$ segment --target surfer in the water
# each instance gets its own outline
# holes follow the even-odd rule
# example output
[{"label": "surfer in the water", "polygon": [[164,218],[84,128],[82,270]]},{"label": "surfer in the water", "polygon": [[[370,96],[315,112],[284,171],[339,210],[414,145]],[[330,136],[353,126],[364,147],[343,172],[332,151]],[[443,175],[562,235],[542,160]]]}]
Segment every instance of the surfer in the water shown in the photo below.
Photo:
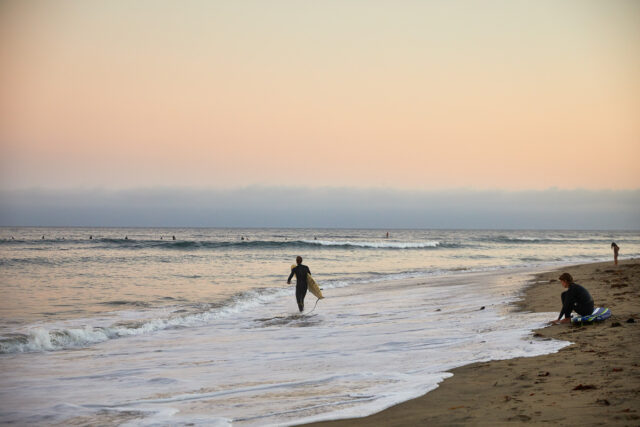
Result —
[{"label": "surfer in the water", "polygon": [[296,299],[300,313],[304,308],[304,299],[307,292],[308,287],[307,282],[307,275],[311,274],[310,270],[307,266],[302,264],[303,260],[301,256],[297,256],[296,260],[297,266],[291,270],[291,273],[288,278],[287,283],[290,284],[293,276],[295,273],[297,282],[296,287]]}]

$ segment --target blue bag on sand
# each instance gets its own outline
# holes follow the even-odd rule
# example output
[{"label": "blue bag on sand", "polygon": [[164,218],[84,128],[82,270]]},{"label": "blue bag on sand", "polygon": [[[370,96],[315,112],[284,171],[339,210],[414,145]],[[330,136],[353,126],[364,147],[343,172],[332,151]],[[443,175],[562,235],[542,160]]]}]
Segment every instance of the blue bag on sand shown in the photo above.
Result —
[{"label": "blue bag on sand", "polygon": [[588,315],[575,317],[571,319],[572,324],[590,324],[590,323],[602,321],[610,317],[612,313],[608,308],[604,308],[596,307],[592,314]]}]

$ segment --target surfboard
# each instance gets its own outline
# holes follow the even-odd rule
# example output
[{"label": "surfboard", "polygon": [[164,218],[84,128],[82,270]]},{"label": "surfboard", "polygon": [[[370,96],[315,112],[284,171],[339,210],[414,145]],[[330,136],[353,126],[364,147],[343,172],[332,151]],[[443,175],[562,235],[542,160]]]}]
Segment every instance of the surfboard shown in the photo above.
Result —
[{"label": "surfboard", "polygon": [[[324,298],[320,289],[318,285],[310,274],[307,275],[307,280],[308,290],[315,296],[319,299],[323,299]],[[293,269],[297,266],[292,264],[291,269]]]},{"label": "surfboard", "polygon": [[612,313],[608,308],[604,308],[596,307],[591,315],[581,316],[575,317],[571,319],[571,324],[587,324],[602,321],[610,317]]},{"label": "surfboard", "polygon": [[324,298],[320,289],[318,285],[310,274],[308,274],[307,277],[308,290],[315,296],[319,299],[323,299]]}]

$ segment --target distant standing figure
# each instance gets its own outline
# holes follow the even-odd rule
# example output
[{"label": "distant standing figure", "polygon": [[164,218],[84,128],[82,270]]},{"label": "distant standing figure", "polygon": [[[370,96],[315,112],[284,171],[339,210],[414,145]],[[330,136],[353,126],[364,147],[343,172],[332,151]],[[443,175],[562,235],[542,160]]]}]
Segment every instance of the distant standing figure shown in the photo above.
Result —
[{"label": "distant standing figure", "polygon": [[389,232],[386,233],[386,238],[389,238]]},{"label": "distant standing figure", "polygon": [[619,246],[614,242],[611,243],[611,248],[613,249],[614,255],[614,263],[617,267],[618,263],[618,260]]},{"label": "distant standing figure", "polygon": [[555,324],[571,322],[571,313],[575,310],[579,315],[583,316],[592,314],[594,310],[594,302],[589,292],[583,287],[575,283],[574,282],[572,276],[568,273],[563,273],[559,278],[562,286],[568,290],[561,294],[562,308],[557,320],[550,322]]},{"label": "distant standing figure", "polygon": [[174,234],[172,237],[172,241],[173,239],[175,242],[176,238]]},{"label": "distant standing figure", "polygon": [[44,234],[41,239],[44,240],[45,238]]},{"label": "distant standing figure", "polygon": [[89,240],[92,240],[93,238],[92,234],[91,236],[90,234]]},{"label": "distant standing figure", "polygon": [[310,270],[307,266],[302,264],[303,260],[301,256],[297,256],[296,260],[297,266],[291,270],[291,272],[288,278],[287,282],[289,285],[294,274],[296,275],[296,299],[300,313],[304,308],[304,299],[306,295],[308,287],[307,282],[307,275],[311,274]]}]

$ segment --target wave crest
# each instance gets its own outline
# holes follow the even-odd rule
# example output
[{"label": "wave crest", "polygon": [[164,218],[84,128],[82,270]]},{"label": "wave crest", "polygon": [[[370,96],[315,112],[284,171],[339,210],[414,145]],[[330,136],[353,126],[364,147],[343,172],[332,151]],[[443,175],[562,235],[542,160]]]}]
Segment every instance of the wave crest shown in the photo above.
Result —
[{"label": "wave crest", "polygon": [[373,241],[365,241],[361,242],[355,241],[338,241],[316,240],[302,240],[303,243],[310,245],[346,247],[375,248],[376,249],[411,249],[434,248],[440,246],[440,242],[436,241],[418,242],[395,242]]},{"label": "wave crest", "polygon": [[[79,245],[91,247],[125,249],[157,249],[180,250],[215,249],[240,248],[267,249],[296,247],[353,248],[382,249],[430,249],[440,247],[457,247],[461,245],[449,244],[442,244],[438,241],[409,242],[405,241],[369,241],[347,240],[312,240],[308,239],[296,240],[241,240],[228,241],[190,240],[148,240],[126,239],[100,238],[91,240],[60,240],[55,242],[56,245]],[[35,245],[51,244],[50,241],[35,240],[28,243]],[[15,242],[5,241],[0,244],[15,244]]]},{"label": "wave crest", "polygon": [[[83,347],[103,342],[112,339],[147,334],[167,329],[186,327],[192,327],[204,325],[223,317],[236,313],[250,307],[263,304],[290,292],[289,288],[262,288],[240,293],[223,302],[214,306],[207,304],[204,310],[194,312],[190,310],[183,314],[166,318],[157,318],[116,323],[107,327],[101,327],[91,326],[47,329],[43,327],[38,327],[31,329],[24,333],[18,333],[8,334],[0,338],[0,354],[22,353],[60,350]],[[122,301],[113,301],[118,304]]]}]

